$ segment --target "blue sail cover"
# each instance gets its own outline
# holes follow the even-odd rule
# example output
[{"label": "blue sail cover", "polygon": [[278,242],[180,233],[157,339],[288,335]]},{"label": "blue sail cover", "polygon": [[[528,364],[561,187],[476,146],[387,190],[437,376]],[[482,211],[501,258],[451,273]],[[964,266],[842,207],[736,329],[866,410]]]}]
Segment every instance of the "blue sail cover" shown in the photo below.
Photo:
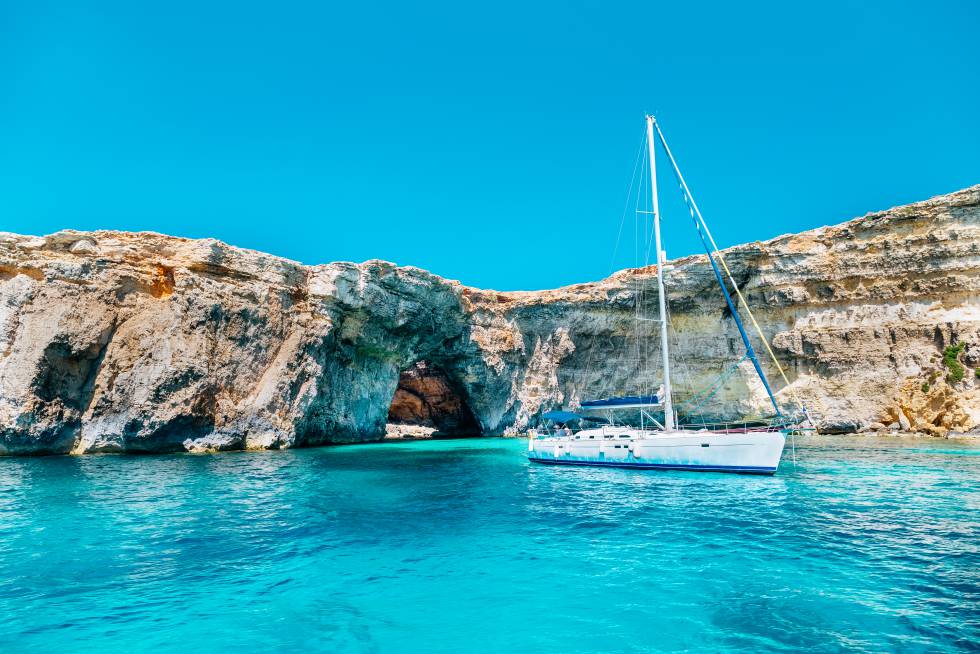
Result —
[{"label": "blue sail cover", "polygon": [[591,422],[608,422],[604,419],[588,416],[584,416],[580,414],[559,410],[544,413],[541,417],[544,419],[554,421],[554,422],[565,423],[575,420],[581,420]]},{"label": "blue sail cover", "polygon": [[578,414],[565,411],[555,410],[557,411],[552,411],[542,414],[543,419],[559,422],[569,422],[573,420],[577,420],[581,418]]},{"label": "blue sail cover", "polygon": [[632,407],[653,406],[662,404],[662,399],[658,393],[653,395],[637,396],[623,396],[599,399],[597,400],[583,401],[579,404],[583,410],[606,409]]}]

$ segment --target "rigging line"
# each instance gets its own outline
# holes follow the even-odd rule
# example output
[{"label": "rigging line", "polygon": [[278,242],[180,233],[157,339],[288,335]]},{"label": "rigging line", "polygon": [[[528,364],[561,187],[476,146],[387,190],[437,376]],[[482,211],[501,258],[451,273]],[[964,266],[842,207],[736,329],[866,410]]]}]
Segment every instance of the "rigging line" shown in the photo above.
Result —
[{"label": "rigging line", "polygon": [[[644,268],[648,268],[650,264],[650,245],[654,238],[653,222],[644,214],[637,214],[643,219],[644,231],[645,250],[643,262]],[[644,340],[644,350],[645,370],[650,372],[652,359],[651,352],[653,344],[652,324],[648,324]],[[651,288],[652,277],[647,277],[644,281],[644,307],[649,307],[652,302],[653,295]],[[653,196],[654,187],[651,180],[648,192],[644,199],[646,209],[653,213]],[[655,380],[648,374],[646,378],[645,395],[652,395],[655,388]],[[646,317],[652,315],[652,309],[647,309]],[[651,162],[650,167],[655,168],[655,162]],[[664,320],[663,316],[658,316],[659,320]],[[658,286],[657,293],[661,291]]]},{"label": "rigging line", "polygon": [[[672,369],[672,382],[676,382],[675,388],[682,387],[693,388],[694,384],[692,380],[691,366],[684,363],[685,359],[681,358]],[[673,344],[672,351],[679,351],[681,347],[680,335],[673,327],[672,314],[669,303],[665,303],[668,324],[670,328],[670,339]],[[686,413],[687,424],[696,424],[690,419],[696,417],[703,426],[707,424],[702,410],[703,402],[691,412]],[[678,421],[681,419],[678,407],[688,404],[690,399],[674,406]]]},{"label": "rigging line", "polygon": [[[634,341],[636,368],[636,375],[638,379],[643,368],[642,335],[639,330],[641,313],[641,306],[644,298],[643,287],[635,273],[633,277],[634,291],[634,323],[633,330],[635,337]],[[646,172],[650,164],[648,154],[644,152],[641,167],[641,175],[639,191],[635,199],[634,218],[634,267],[639,261],[639,253],[640,249],[639,238],[639,226],[638,213],[642,201],[643,207],[647,207],[647,197],[645,181],[647,177]]]},{"label": "rigging line", "polygon": [[[650,267],[650,256],[654,243],[654,235],[652,230],[649,230],[649,220],[645,220],[644,224],[647,229],[648,233],[645,237],[645,242],[644,268]],[[649,369],[651,343],[652,337],[648,334],[645,341],[646,347],[646,351],[647,369]],[[651,394],[652,388],[648,387],[647,394]],[[657,266],[663,265],[659,260],[656,263]],[[650,384],[655,384],[654,380],[648,380]],[[653,211],[643,213],[653,214]],[[658,286],[658,293],[661,291]],[[661,321],[665,318],[661,316]],[[665,299],[665,308],[667,303]],[[665,286],[666,288],[666,279]]]},{"label": "rigging line", "polygon": [[717,386],[728,379],[737,372],[742,362],[748,357],[746,353],[739,361],[723,371],[718,377],[705,387],[695,393],[688,399],[681,403],[681,406],[690,404],[706,393],[715,390]]},{"label": "rigging line", "polygon": [[[697,232],[705,250],[714,274],[724,296],[727,305],[758,376],[763,384],[777,415],[782,415],[774,394],[762,369],[734,303],[724,284],[723,278],[706,240],[705,236],[697,219],[686,191],[686,185],[682,185],[682,194],[691,216],[694,221]],[[681,183],[680,172],[673,160],[675,174]]]},{"label": "rigging line", "polygon": [[[645,249],[644,258],[644,267],[650,266],[650,255],[653,244],[654,237],[653,230],[650,229],[650,221],[645,219],[644,224],[645,229],[644,240]],[[645,206],[650,209],[639,213],[652,215],[655,213],[652,209],[652,200],[648,196]],[[659,265],[659,254],[657,263]],[[662,218],[662,216],[657,216],[657,218]]]},{"label": "rigging line", "polygon": [[[647,239],[646,247],[645,260],[645,267],[650,265],[650,257],[653,246],[653,235],[650,235]],[[659,260],[656,265],[660,265]],[[666,251],[666,248],[663,249]],[[663,236],[662,239],[663,242]]]},{"label": "rigging line", "polygon": [[[642,326],[643,312],[647,295],[647,288],[641,276],[637,274],[635,278],[637,292],[636,299],[636,320],[634,328],[636,334],[637,352],[637,390],[643,395],[646,388],[644,374],[649,369],[648,348],[648,336],[641,330]],[[634,265],[642,269],[646,264],[645,259],[640,259],[640,253],[643,252],[648,230],[648,221],[642,211],[649,210],[650,193],[653,189],[648,187],[642,197],[642,210],[639,203],[634,216],[637,237],[635,245],[637,253]],[[646,181],[652,163],[647,155],[644,176]],[[639,240],[642,226],[643,241]]]},{"label": "rigging line", "polygon": [[710,384],[679,405],[679,407],[687,406],[698,400],[694,406],[694,410],[700,413],[700,409],[706,401],[721,391],[725,382],[733,376],[738,370],[742,362],[747,358],[747,353],[735,364],[723,372]]},{"label": "rigging line", "polygon": [[775,355],[738,286],[721,252],[711,234],[696,203],[687,186],[666,141],[658,123],[654,123],[662,144],[673,166],[686,197],[690,199],[691,206],[695,212],[706,234],[734,289],[739,300],[746,311],[758,335],[762,341],[769,355],[780,374],[791,396],[800,407],[807,420],[812,422],[806,407],[798,398],[794,390],[790,387],[790,383],[784,370]]},{"label": "rigging line", "polygon": [[[689,366],[685,362],[684,357],[679,357],[671,368],[671,381],[673,396],[675,399],[679,395],[677,389],[682,388],[690,388],[691,386]],[[680,338],[678,333],[673,328],[672,314],[670,309],[669,302],[665,302],[665,317],[668,327],[668,341],[670,345],[670,351],[675,353],[682,350]],[[679,415],[677,409],[679,404],[675,403],[671,405],[676,418]]]},{"label": "rigging line", "polygon": [[625,201],[615,247],[610,262],[608,275],[613,272],[615,265],[615,260],[621,240],[623,228],[625,224],[625,218],[627,214],[636,178],[637,169],[641,164],[641,159],[644,155],[645,134],[640,142],[635,159],[627,196]]},{"label": "rigging line", "polygon": [[645,208],[645,204],[646,190],[645,184],[647,165],[647,157],[644,153],[641,168],[641,176],[639,190],[635,200],[635,205],[633,217],[634,227],[634,256],[632,262],[632,267],[637,267],[639,260],[639,222],[637,217],[642,201]]},{"label": "rigging line", "polygon": [[[628,213],[630,203],[635,185],[637,173],[645,148],[644,148],[646,136],[645,131],[640,140],[634,160],[630,181],[621,216],[621,220],[614,249],[608,268],[607,277],[614,271],[616,258],[621,241],[625,218]],[[583,381],[583,386],[587,384],[593,370],[592,365],[598,333],[594,333],[590,342],[589,353],[585,368],[585,378]]]},{"label": "rigging line", "polygon": [[[645,267],[650,267],[650,253],[655,237],[652,220],[644,219],[647,230],[646,240]],[[652,351],[655,347],[653,335],[653,329],[647,332],[646,342],[646,353],[647,369],[652,371],[651,364],[653,357]],[[648,307],[655,298],[650,290],[651,282],[657,285],[657,300],[661,291],[655,277],[649,276],[646,283],[647,292],[645,301]],[[658,390],[656,379],[652,376],[648,378],[647,394],[652,395]],[[658,319],[666,322],[666,315],[660,317],[658,308]],[[660,332],[658,331],[656,344],[659,345]],[[649,200],[651,211],[653,207],[652,196]],[[653,315],[652,306],[646,315]],[[661,371],[665,365],[661,360]],[[668,331],[669,331],[669,323],[665,323]],[[649,324],[648,327],[652,328],[655,324]],[[665,306],[667,300],[665,296]]]},{"label": "rigging line", "polygon": [[[644,221],[645,231],[645,244],[644,267],[650,266],[650,256],[653,245],[654,235],[650,229],[650,221]],[[641,212],[645,214],[654,214],[653,210]],[[658,265],[660,264],[659,257],[659,252],[658,255],[658,259],[655,263]],[[657,216],[662,222],[662,214],[661,216]],[[652,205],[649,209],[653,209]]]},{"label": "rigging line", "polygon": [[[668,349],[677,353],[680,349],[680,338],[673,326],[673,319],[669,301],[669,296],[665,295],[663,304],[664,314],[660,316],[667,326],[667,337],[669,346],[673,340],[673,346]],[[689,375],[689,371],[686,364],[673,366],[673,378],[679,378],[683,376],[686,382]],[[664,351],[661,347],[659,355],[661,362],[661,369],[666,368],[663,361],[664,355]],[[666,388],[667,381],[673,382],[673,379],[667,380],[665,375],[663,375],[663,382]],[[671,404],[673,412],[676,417],[676,405]],[[661,265],[658,251],[658,259],[657,266]],[[666,274],[665,277],[664,292],[666,292]],[[666,419],[666,406],[665,408],[665,421]],[[660,291],[658,283],[658,293]],[[663,241],[661,244],[663,248]]]}]

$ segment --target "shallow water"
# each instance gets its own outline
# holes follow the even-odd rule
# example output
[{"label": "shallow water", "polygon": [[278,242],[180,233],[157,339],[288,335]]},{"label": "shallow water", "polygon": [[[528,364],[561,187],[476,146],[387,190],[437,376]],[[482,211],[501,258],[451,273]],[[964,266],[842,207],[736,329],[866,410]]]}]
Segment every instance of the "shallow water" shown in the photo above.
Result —
[{"label": "shallow water", "polygon": [[776,477],[534,466],[524,460],[525,441],[496,439],[394,443],[294,451],[211,455],[101,456],[0,459],[0,651],[7,652],[516,652],[803,651],[931,652],[976,651],[980,637],[980,444],[901,439],[801,438],[794,468],[789,450]]}]

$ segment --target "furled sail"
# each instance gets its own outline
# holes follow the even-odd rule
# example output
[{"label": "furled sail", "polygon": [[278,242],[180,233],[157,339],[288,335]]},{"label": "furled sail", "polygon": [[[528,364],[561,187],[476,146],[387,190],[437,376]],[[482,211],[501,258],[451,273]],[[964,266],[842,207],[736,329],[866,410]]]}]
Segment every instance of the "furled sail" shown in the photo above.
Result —
[{"label": "furled sail", "polygon": [[617,409],[630,408],[638,408],[659,407],[663,405],[664,395],[664,389],[662,385],[656,394],[650,395],[618,396],[593,400],[581,401],[580,406],[581,410]]}]

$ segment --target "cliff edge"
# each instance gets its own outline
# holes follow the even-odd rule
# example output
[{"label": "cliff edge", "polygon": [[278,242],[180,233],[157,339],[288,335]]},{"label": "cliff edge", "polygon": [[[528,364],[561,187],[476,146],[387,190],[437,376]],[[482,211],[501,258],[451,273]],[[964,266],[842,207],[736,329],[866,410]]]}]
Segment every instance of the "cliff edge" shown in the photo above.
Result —
[{"label": "cliff edge", "polygon": [[[439,424],[491,435],[527,428],[546,410],[629,388],[637,378],[656,386],[657,324],[648,322],[637,346],[636,305],[655,307],[655,268],[625,270],[599,282],[540,292],[499,292],[470,288],[419,269],[375,261],[308,266],[208,239],[194,240],[147,233],[65,231],[43,237],[0,234],[0,454],[187,451],[287,447],[381,439],[390,415],[430,413],[449,406],[454,415],[432,417]],[[792,393],[806,398],[823,431],[843,432],[894,428],[943,435],[980,429],[980,185],[927,201],[872,214],[838,225],[729,248],[725,258],[790,379],[790,390],[763,359],[788,409]],[[742,344],[703,255],[671,261],[667,270],[677,398],[683,412],[712,419],[765,413],[767,400],[746,362],[730,368],[742,355]],[[710,402],[697,406],[698,393],[726,370],[729,376]],[[439,389],[436,399],[420,397],[427,388]]]}]

